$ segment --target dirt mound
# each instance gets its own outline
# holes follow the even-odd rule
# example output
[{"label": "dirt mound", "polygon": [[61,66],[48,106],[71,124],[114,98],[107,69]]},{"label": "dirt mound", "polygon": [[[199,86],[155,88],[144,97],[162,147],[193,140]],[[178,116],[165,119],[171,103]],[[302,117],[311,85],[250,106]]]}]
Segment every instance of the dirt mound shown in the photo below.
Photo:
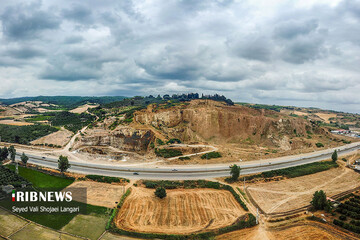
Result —
[{"label": "dirt mound", "polygon": [[199,231],[205,231],[222,227],[233,224],[240,216],[246,214],[240,206],[233,197],[230,192],[223,190],[201,189],[185,189],[167,190],[167,197],[163,199],[156,198],[154,195],[154,190],[136,187],[126,200],[116,218],[116,224],[119,228],[129,230],[143,232],[152,232],[172,234],[186,234]]}]

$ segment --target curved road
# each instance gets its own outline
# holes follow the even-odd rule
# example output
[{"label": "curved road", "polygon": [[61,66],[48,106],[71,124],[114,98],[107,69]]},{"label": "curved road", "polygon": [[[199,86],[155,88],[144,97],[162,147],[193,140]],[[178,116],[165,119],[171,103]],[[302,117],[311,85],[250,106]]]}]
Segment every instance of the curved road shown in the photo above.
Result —
[{"label": "curved road", "polygon": [[[74,162],[70,161],[71,167],[69,170],[71,172],[89,174],[94,174],[118,177],[134,178],[139,179],[164,179],[175,180],[198,179],[208,179],[216,177],[220,177],[229,176],[230,173],[229,164],[213,166],[215,165],[209,166],[204,165],[200,166],[175,166],[167,167],[163,166],[155,167],[124,167],[98,164]],[[324,160],[330,158],[334,150],[337,149],[339,156],[347,154],[360,149],[360,142],[357,142],[339,147],[301,155],[289,156],[275,159],[263,160],[248,162],[237,162],[237,164],[241,166],[241,175],[250,174],[301,165]],[[30,157],[28,162],[46,167],[57,168],[57,159],[29,154],[26,154]],[[137,172],[137,176],[133,174]],[[20,155],[16,157],[19,159]]]}]

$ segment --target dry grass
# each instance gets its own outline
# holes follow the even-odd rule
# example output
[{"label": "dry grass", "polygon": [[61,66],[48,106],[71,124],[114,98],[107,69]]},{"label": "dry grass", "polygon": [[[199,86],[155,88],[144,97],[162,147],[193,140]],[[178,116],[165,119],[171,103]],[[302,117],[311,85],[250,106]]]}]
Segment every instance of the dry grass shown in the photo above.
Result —
[{"label": "dry grass", "polygon": [[[112,208],[116,206],[118,204],[114,203],[119,201],[123,193],[123,186],[119,185],[87,181],[77,181],[67,187],[70,188],[86,188],[87,190],[87,199],[75,199],[82,202],[86,200],[88,204],[107,207]],[[73,197],[76,198],[76,196]]]},{"label": "dry grass", "polygon": [[79,113],[79,114],[87,111],[89,107],[90,108],[94,108],[98,106],[99,105],[92,105],[86,104],[81,106],[80,106],[74,109],[70,110],[70,112],[75,113]]},{"label": "dry grass", "polygon": [[70,140],[73,134],[71,131],[64,129],[55,132],[48,135],[35,140],[30,143],[35,144],[43,144],[47,143],[48,144],[52,144],[62,146],[66,145]]},{"label": "dry grass", "polygon": [[262,240],[266,239],[275,240],[314,240],[312,239],[321,240],[336,240],[341,238],[335,236],[330,232],[328,232],[320,228],[314,226],[304,225],[296,226],[290,227],[286,229],[280,230],[274,230],[272,229],[268,230],[262,229],[259,226],[254,228],[241,230],[232,232],[218,236],[215,240]]},{"label": "dry grass", "polygon": [[186,234],[201,231],[211,230],[233,224],[240,216],[246,214],[240,206],[233,197],[230,192],[224,190],[202,189],[183,189],[167,190],[167,197],[163,199],[156,198],[153,189],[138,188],[134,188],[133,191],[126,200],[116,218],[116,224],[119,228],[129,230],[141,232],[152,232],[172,234]]},{"label": "dry grass", "polygon": [[308,205],[310,202],[315,191],[320,190],[324,190],[328,196],[331,196],[354,188],[360,186],[359,174],[350,169],[338,168],[310,175],[284,180],[277,182],[263,183],[251,185],[248,189],[249,192],[258,205],[267,213],[287,211]]},{"label": "dry grass", "polygon": [[330,123],[329,118],[336,118],[337,116],[337,114],[333,114],[332,112],[332,114],[324,113],[316,113],[316,115],[322,119],[327,123]]},{"label": "dry grass", "polygon": [[0,120],[0,124],[11,125],[18,126],[22,126],[33,125],[33,123],[25,122],[16,121],[12,120]]}]

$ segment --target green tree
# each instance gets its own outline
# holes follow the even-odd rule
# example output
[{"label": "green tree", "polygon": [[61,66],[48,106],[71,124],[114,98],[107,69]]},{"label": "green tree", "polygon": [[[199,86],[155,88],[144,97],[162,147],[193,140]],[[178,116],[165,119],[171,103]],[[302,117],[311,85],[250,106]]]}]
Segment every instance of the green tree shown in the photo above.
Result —
[{"label": "green tree", "polygon": [[159,199],[165,198],[167,194],[166,193],[166,189],[162,187],[158,187],[157,189],[156,187],[155,196],[161,198]]},{"label": "green tree", "polygon": [[326,195],[324,191],[322,190],[318,191],[317,191],[314,193],[312,201],[310,202],[313,207],[317,210],[324,210],[325,208],[328,204],[326,199]]},{"label": "green tree", "polygon": [[25,155],[24,151],[21,156],[21,160],[25,165],[26,166],[28,159],[29,159],[27,155]]},{"label": "green tree", "polygon": [[58,168],[62,173],[64,172],[72,166],[69,164],[68,157],[60,155],[62,156],[59,157],[58,164]]},{"label": "green tree", "polygon": [[8,149],[8,150],[10,154],[10,158],[12,162],[15,162],[16,150],[14,147],[15,146],[10,146]]},{"label": "green tree", "polygon": [[2,163],[7,158],[9,153],[7,148],[5,147],[1,149],[0,147],[0,163]]},{"label": "green tree", "polygon": [[334,162],[335,162],[339,159],[338,158],[337,150],[335,150],[332,155],[332,157],[331,157]]},{"label": "green tree", "polygon": [[236,181],[238,180],[240,173],[241,169],[239,165],[238,167],[235,163],[234,165],[230,166],[231,170],[230,169],[231,180]]}]

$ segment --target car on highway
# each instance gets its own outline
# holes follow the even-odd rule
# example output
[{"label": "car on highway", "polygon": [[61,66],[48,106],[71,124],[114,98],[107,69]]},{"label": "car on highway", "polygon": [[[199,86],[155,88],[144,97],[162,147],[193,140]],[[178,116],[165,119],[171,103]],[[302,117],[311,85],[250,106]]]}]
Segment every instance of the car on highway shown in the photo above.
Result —
[{"label": "car on highway", "polygon": [[133,175],[139,175],[139,173],[135,172],[134,171]]},{"label": "car on highway", "polygon": [[179,171],[177,169],[173,169],[172,171]]}]

